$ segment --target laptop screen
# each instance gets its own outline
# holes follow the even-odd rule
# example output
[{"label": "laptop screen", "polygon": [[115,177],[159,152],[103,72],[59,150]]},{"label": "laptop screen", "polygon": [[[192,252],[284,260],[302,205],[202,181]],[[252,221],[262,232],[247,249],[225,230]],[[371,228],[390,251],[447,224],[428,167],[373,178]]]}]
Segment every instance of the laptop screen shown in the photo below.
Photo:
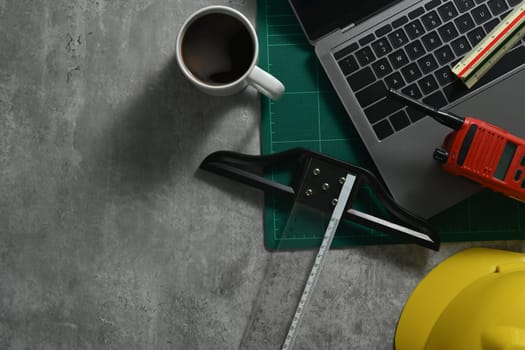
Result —
[{"label": "laptop screen", "polygon": [[401,0],[289,0],[297,15],[310,41],[315,41],[324,35],[329,33],[337,29],[346,27],[353,23],[357,23],[365,19],[383,8]]}]

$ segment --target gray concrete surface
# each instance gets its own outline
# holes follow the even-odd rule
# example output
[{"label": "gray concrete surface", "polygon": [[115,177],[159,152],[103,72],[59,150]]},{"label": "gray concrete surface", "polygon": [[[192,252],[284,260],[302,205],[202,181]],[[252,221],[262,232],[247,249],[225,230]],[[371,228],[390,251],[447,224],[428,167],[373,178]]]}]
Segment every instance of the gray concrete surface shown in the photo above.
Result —
[{"label": "gray concrete surface", "polygon": [[[259,99],[251,89],[229,98],[209,97],[195,90],[184,79],[173,61],[175,35],[183,20],[196,9],[212,3],[230,5],[255,19],[255,0],[210,1],[174,0],[0,0],[0,349],[277,349],[282,342],[314,253],[306,252],[268,254],[262,246],[262,193],[196,170],[201,160],[211,151],[226,149],[255,154],[259,152]],[[331,252],[297,340],[296,349],[391,349],[396,321],[411,290],[434,265],[451,254],[472,244],[446,244],[438,254],[413,246],[355,248]],[[522,242],[478,244],[523,250]]]}]

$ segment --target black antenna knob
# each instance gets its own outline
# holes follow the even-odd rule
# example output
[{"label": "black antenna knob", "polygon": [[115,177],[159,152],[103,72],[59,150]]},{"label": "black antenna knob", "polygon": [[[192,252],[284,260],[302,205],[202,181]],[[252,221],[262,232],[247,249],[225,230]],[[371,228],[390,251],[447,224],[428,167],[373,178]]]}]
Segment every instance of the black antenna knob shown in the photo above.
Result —
[{"label": "black antenna knob", "polygon": [[449,154],[449,153],[446,149],[442,148],[436,148],[434,152],[433,157],[434,159],[443,163],[444,163],[448,160]]}]

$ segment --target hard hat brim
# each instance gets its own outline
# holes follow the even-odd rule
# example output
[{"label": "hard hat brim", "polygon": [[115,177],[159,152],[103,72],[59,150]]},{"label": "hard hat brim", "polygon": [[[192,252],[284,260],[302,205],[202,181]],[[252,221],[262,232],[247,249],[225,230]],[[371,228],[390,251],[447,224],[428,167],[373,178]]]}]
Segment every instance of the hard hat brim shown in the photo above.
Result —
[{"label": "hard hat brim", "polygon": [[447,306],[462,290],[482,277],[497,271],[499,265],[525,261],[524,254],[500,250],[484,248],[469,248],[446,259],[431,271],[417,286],[409,298],[401,314],[397,327],[393,346],[397,350],[423,350],[433,328],[440,316]]}]

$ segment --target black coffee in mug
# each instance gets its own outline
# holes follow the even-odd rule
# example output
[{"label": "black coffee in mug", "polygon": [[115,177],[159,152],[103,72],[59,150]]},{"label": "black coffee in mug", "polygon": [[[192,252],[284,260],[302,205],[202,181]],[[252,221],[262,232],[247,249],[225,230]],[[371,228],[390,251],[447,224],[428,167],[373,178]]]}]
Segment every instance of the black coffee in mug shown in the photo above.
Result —
[{"label": "black coffee in mug", "polygon": [[224,13],[210,13],[196,19],[187,29],[182,41],[181,50],[182,58],[186,66],[196,78],[207,84],[214,84],[221,85],[230,83],[235,81],[244,75],[250,67],[254,58],[254,44],[253,39],[244,23],[236,18]]},{"label": "black coffee in mug", "polygon": [[198,89],[213,96],[227,96],[239,93],[249,86],[271,99],[276,100],[282,96],[285,90],[284,86],[275,76],[256,65],[259,48],[256,31],[251,22],[240,12],[230,7],[218,5],[212,5],[200,9],[190,15],[178,32],[176,43],[176,53],[177,62],[184,76]]}]

